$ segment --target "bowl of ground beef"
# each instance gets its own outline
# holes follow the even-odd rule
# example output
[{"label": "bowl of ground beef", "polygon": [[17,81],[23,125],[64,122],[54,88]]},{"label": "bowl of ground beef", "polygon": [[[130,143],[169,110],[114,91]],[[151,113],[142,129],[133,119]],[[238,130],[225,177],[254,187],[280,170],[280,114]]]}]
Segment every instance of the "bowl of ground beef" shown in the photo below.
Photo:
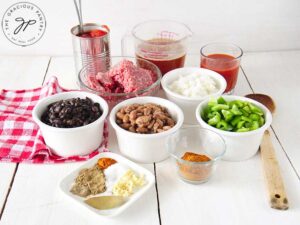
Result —
[{"label": "bowl of ground beef", "polygon": [[158,67],[149,61],[134,57],[116,56],[112,56],[108,61],[106,57],[94,59],[81,70],[78,76],[78,83],[81,90],[91,92],[104,98],[108,103],[110,108],[122,101],[131,98],[141,96],[155,96],[160,89],[161,73]]},{"label": "bowl of ground beef", "polygon": [[54,154],[66,157],[78,155],[85,155],[90,153],[99,147],[102,142],[104,123],[108,113],[108,104],[104,99],[97,95],[90,93],[79,91],[70,91],[49,96],[39,101],[34,108],[32,114],[33,119],[39,126],[45,142]]}]

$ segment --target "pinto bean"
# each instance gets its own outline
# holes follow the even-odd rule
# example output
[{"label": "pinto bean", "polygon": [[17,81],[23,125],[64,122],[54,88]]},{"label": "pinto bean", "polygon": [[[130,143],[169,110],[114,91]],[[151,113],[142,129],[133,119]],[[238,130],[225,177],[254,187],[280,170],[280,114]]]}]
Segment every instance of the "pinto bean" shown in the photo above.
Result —
[{"label": "pinto bean", "polygon": [[147,103],[145,104],[134,104],[123,107],[116,113],[116,120],[118,125],[127,130],[131,132],[139,133],[144,134],[150,134],[163,132],[172,128],[177,122],[171,117],[166,108],[156,104],[152,103]]}]

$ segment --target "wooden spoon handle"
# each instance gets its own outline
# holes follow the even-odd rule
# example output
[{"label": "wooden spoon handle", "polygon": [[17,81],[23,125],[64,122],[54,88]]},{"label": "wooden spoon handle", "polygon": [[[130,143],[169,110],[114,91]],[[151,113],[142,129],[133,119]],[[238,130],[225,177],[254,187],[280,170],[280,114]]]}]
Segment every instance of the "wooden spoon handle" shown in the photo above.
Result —
[{"label": "wooden spoon handle", "polygon": [[279,166],[271,140],[270,135],[268,129],[264,134],[261,146],[260,145],[261,154],[261,158],[263,163],[263,167],[265,175],[265,179],[266,181],[269,194],[269,198],[271,207],[276,209],[283,210],[287,210],[289,207],[287,197],[284,186]]}]

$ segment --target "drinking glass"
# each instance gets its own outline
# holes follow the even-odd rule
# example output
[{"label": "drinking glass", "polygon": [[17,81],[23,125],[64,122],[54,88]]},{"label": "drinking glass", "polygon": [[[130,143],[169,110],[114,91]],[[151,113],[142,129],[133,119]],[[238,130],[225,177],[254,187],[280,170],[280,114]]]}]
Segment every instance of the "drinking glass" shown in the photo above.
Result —
[{"label": "drinking glass", "polygon": [[224,93],[227,94],[232,94],[236,85],[237,81],[241,58],[243,54],[243,52],[241,48],[233,44],[227,43],[211,43],[202,47],[200,51],[201,57],[200,67],[212,70],[222,75],[225,79],[227,83],[227,86]]}]

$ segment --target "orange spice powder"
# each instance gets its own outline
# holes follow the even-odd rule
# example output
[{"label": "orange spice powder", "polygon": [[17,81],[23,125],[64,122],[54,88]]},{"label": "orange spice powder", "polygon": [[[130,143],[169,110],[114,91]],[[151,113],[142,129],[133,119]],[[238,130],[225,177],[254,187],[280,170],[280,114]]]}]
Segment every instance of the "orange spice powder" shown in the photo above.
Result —
[{"label": "orange spice powder", "polygon": [[198,154],[190,152],[185,152],[185,154],[181,157],[184,161],[185,160],[193,162],[206,162],[211,160],[208,156],[200,154]]},{"label": "orange spice powder", "polygon": [[116,163],[117,161],[113,159],[109,158],[100,158],[97,163],[99,168],[102,170],[103,170]]},{"label": "orange spice powder", "polygon": [[[182,163],[178,162],[179,170],[179,172],[184,179],[191,181],[204,181],[208,179],[211,173],[212,169],[212,165],[211,163],[205,164],[194,164]],[[198,154],[190,152],[186,152],[181,158],[184,160],[192,162],[208,162],[212,160],[208,157],[208,156],[200,154]]]}]

